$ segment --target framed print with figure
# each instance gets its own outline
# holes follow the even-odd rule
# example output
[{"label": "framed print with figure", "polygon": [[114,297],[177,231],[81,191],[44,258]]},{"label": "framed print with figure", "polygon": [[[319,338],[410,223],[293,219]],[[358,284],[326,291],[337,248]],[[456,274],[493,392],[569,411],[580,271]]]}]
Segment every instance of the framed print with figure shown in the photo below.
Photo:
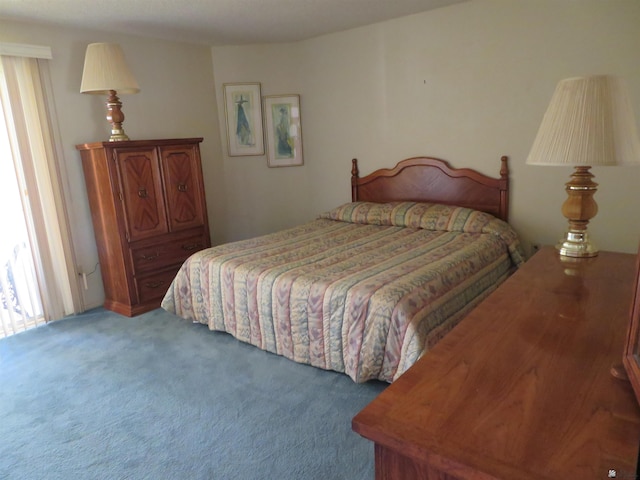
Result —
[{"label": "framed print with figure", "polygon": [[301,127],[300,95],[273,95],[264,97],[264,107],[268,165],[270,167],[303,166],[302,132]]},{"label": "framed print with figure", "polygon": [[241,156],[264,155],[264,140],[262,118],[262,110],[261,87],[260,83],[233,83],[235,84],[223,84],[225,107],[225,115],[227,131],[228,149],[229,156]]}]

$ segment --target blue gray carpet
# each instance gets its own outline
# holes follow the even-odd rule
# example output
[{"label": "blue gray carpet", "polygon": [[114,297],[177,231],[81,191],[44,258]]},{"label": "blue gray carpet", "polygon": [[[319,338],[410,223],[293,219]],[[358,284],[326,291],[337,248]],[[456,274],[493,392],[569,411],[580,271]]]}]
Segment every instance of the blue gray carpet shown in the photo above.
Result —
[{"label": "blue gray carpet", "polygon": [[56,480],[127,479],[305,480],[374,479],[373,444],[351,431],[351,418],[386,387],[382,383],[355,384],[347,376],[298,364],[242,343],[226,334],[211,332],[203,325],[194,325],[160,309],[134,318],[126,318],[100,308],[0,340],[0,479]]}]

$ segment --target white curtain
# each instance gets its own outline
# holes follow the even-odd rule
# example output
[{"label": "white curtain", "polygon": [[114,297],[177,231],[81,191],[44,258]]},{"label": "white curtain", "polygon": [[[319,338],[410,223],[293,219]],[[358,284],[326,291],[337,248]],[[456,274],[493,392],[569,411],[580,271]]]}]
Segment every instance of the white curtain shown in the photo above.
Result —
[{"label": "white curtain", "polygon": [[5,44],[0,44],[0,89],[2,105],[9,136],[9,141],[22,197],[30,243],[34,259],[36,275],[46,321],[58,319],[84,310],[72,244],[63,186],[66,178],[55,119],[48,66],[47,47],[16,46],[15,50]]}]

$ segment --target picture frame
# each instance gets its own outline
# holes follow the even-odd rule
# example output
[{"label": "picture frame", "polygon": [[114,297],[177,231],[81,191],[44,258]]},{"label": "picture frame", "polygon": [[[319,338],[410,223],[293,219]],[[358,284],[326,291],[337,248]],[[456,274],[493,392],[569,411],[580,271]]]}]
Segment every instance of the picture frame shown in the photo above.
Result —
[{"label": "picture frame", "polygon": [[237,156],[246,156],[265,155],[264,142],[261,87],[261,83],[225,83],[223,86],[227,135],[228,155],[232,157]]},{"label": "picture frame", "polygon": [[288,95],[272,95],[264,97],[265,132],[267,148],[268,167],[277,167],[300,166],[304,164],[303,153],[300,100],[300,96],[296,94]]}]

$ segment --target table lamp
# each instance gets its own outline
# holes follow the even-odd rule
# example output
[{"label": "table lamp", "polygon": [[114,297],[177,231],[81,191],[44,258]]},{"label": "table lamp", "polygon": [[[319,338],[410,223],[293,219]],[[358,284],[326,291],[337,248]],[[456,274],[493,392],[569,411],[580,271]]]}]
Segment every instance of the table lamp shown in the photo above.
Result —
[{"label": "table lamp", "polygon": [[577,258],[597,256],[598,250],[588,237],[587,226],[599,209],[593,197],[598,188],[589,169],[593,166],[628,165],[640,163],[640,142],[631,104],[624,81],[620,78],[608,75],[598,75],[563,79],[557,86],[539,129],[526,163],[533,165],[574,166],[575,170],[566,186],[568,197],[562,207],[562,213],[568,220],[568,229],[565,236],[557,246],[560,256]]},{"label": "table lamp", "polygon": [[119,45],[107,43],[92,43],[87,46],[80,93],[99,94],[109,95],[106,103],[107,109],[107,119],[111,124],[111,135],[108,141],[118,141],[129,140],[122,126],[125,117],[121,109],[122,105],[116,93],[131,94],[138,93],[140,89],[126,62],[123,51]]}]

